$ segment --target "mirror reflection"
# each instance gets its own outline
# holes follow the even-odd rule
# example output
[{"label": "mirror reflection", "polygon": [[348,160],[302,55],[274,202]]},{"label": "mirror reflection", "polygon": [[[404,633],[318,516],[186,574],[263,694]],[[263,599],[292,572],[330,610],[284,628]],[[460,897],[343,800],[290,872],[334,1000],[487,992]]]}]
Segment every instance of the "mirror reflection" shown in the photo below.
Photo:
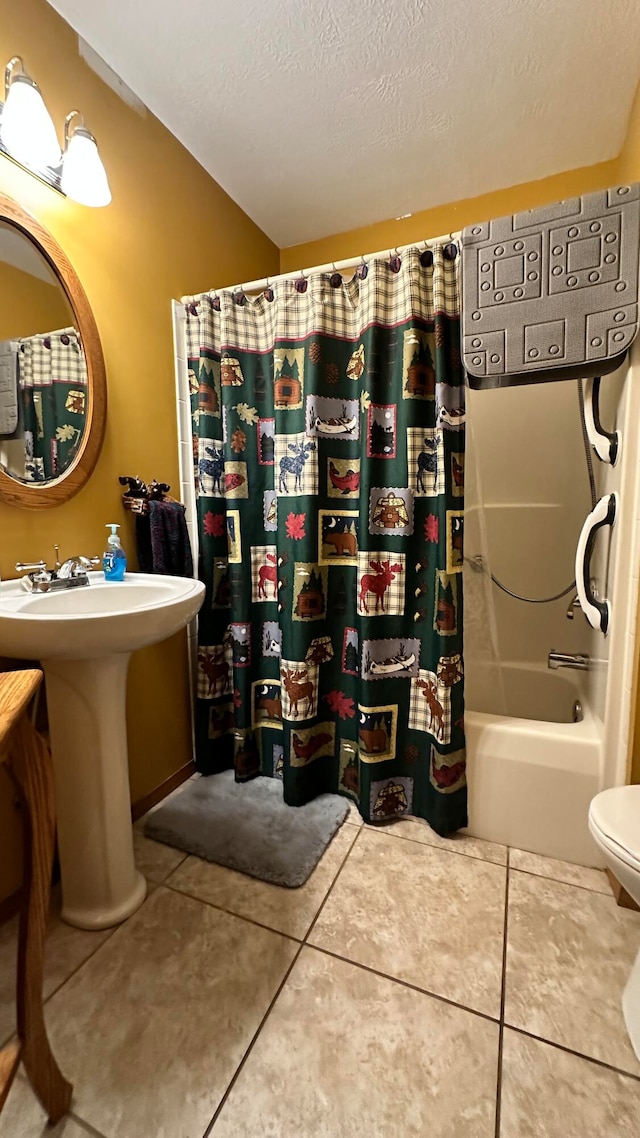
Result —
[{"label": "mirror reflection", "polygon": [[42,485],[60,477],[74,461],[84,437],[88,399],[87,370],[82,345],[74,324],[73,312],[63,288],[38,245],[6,221],[0,221],[0,469],[17,481]]}]

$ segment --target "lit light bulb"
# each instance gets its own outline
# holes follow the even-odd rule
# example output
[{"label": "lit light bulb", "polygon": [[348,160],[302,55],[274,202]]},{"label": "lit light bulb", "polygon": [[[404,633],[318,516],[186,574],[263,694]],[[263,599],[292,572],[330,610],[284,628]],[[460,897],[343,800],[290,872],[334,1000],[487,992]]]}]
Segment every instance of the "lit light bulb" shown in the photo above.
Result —
[{"label": "lit light bulb", "polygon": [[84,126],[77,126],[70,135],[68,127],[71,116],[67,116],[65,128],[66,146],[62,162],[61,189],[71,199],[86,206],[99,207],[108,205],[112,199],[106,173],[99,154],[95,138]]},{"label": "lit light bulb", "polygon": [[40,169],[57,166],[60,161],[61,153],[54,125],[37,85],[24,73],[11,76],[1,119],[0,138],[11,156],[24,165]]}]

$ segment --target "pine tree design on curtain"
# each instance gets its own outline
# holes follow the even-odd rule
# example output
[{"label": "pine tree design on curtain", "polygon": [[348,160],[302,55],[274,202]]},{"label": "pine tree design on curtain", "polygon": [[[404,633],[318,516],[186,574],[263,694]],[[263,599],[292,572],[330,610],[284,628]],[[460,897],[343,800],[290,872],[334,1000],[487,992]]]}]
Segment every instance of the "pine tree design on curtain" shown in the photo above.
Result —
[{"label": "pine tree design on curtain", "polygon": [[439,834],[451,833],[467,823],[463,709],[462,604],[464,429],[464,386],[460,359],[457,266],[437,247],[432,254],[409,250],[400,263],[374,262],[348,280],[316,273],[306,283],[284,280],[254,300],[228,292],[185,298],[202,575],[208,591],[199,619],[197,726],[197,766],[205,775],[233,766],[240,781],[262,774],[283,779],[285,802],[298,806],[327,791],[354,799],[364,818],[373,821],[412,814],[424,817]]}]

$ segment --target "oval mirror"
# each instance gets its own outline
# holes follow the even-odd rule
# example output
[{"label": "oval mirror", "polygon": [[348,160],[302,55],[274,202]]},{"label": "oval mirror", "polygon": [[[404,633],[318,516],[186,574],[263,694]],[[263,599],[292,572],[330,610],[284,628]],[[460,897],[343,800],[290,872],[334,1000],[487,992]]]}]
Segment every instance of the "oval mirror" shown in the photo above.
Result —
[{"label": "oval mirror", "polygon": [[95,466],[103,440],[106,410],[106,390],[104,362],[95,321],[82,286],[67,258],[52,236],[14,201],[0,195],[0,500],[23,507],[45,508],[63,503],[80,489]]}]

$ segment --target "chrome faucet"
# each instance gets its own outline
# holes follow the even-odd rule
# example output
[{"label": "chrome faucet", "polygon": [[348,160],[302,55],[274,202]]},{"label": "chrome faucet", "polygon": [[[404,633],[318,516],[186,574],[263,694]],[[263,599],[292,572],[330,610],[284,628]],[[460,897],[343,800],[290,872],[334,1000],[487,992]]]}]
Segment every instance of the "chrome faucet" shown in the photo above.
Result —
[{"label": "chrome faucet", "polygon": [[50,570],[44,560],[28,563],[16,562],[15,568],[18,573],[27,574],[23,579],[24,586],[28,591],[44,592],[66,588],[89,585],[88,571],[93,568],[97,568],[101,563],[100,558],[89,558],[79,555],[74,556],[61,563],[59,559],[59,546],[55,545],[55,566]]},{"label": "chrome faucet", "polygon": [[590,657],[586,654],[571,654],[559,652],[555,650],[551,650],[548,657],[548,668],[553,670],[561,668],[570,668],[578,670],[590,670]]},{"label": "chrome faucet", "polygon": [[96,557],[91,559],[81,555],[75,555],[56,567],[56,575],[58,580],[69,580],[75,577],[86,575],[92,569],[98,568],[101,563],[101,559]]}]

